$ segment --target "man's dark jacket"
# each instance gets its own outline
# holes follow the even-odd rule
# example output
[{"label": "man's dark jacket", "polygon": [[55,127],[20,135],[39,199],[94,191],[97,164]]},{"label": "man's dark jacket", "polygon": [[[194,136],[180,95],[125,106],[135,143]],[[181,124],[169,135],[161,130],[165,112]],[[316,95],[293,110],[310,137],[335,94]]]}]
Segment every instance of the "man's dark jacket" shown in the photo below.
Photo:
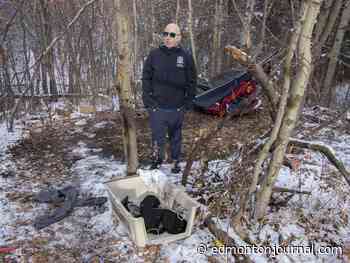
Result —
[{"label": "man's dark jacket", "polygon": [[184,107],[191,108],[193,99],[194,100],[197,75],[193,59],[191,55],[181,47],[168,48],[162,44],[160,47],[152,50],[146,60],[144,65],[142,81],[143,91],[143,101],[146,108],[150,108],[175,109]]}]

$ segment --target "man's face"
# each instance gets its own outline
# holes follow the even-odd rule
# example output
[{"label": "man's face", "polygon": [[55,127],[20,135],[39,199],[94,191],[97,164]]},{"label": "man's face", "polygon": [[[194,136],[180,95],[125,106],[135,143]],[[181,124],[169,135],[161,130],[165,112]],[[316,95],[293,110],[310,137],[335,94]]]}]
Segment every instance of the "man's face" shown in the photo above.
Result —
[{"label": "man's face", "polygon": [[163,35],[163,42],[165,46],[169,48],[176,47],[179,43],[181,39],[181,37],[179,29],[177,25],[173,24],[169,24],[164,30]]}]

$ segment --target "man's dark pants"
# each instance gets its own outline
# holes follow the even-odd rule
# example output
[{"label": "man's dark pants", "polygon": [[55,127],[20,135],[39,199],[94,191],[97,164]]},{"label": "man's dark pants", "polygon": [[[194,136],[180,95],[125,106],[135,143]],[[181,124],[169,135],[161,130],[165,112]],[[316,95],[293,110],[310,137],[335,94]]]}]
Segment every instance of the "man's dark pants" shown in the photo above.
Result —
[{"label": "man's dark pants", "polygon": [[154,158],[157,158],[162,161],[164,160],[164,155],[166,139],[166,134],[168,134],[170,141],[171,157],[173,161],[179,160],[181,153],[182,131],[182,126],[184,118],[184,111],[181,109],[157,109],[153,110],[149,110],[150,123],[152,134],[152,141]]}]

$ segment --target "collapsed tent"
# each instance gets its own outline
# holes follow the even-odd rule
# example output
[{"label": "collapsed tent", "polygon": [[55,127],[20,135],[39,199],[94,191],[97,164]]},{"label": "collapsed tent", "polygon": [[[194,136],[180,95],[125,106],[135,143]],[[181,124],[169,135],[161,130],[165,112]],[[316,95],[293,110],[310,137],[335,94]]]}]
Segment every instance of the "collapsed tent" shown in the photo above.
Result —
[{"label": "collapsed tent", "polygon": [[257,86],[256,88],[256,83],[248,72],[244,71],[229,71],[217,77],[210,82],[199,81],[197,88],[200,94],[195,97],[194,104],[196,108],[207,113],[222,116],[227,113],[238,114],[248,109],[256,109],[260,103],[256,96]]}]

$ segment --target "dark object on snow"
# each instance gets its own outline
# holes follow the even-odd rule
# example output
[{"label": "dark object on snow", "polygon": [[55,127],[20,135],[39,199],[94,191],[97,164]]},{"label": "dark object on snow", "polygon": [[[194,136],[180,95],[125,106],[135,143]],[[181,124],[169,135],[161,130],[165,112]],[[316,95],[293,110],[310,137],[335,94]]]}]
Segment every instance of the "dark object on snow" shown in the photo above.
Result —
[{"label": "dark object on snow", "polygon": [[[38,230],[42,229],[56,222],[57,222],[70,215],[77,201],[78,193],[78,192],[74,187],[70,187],[65,189],[64,194],[64,199],[63,207],[60,207],[55,210],[52,214],[38,217],[34,220],[34,227]],[[52,189],[53,198],[50,198],[44,194],[43,193],[41,197],[48,197],[47,200],[50,203],[55,203],[60,202],[63,197],[60,195],[64,193],[62,192],[57,192],[53,190]],[[48,191],[47,194],[51,192],[52,191]]]},{"label": "dark object on snow", "polygon": [[160,208],[160,201],[156,196],[152,195],[148,195],[140,202],[140,208],[136,207],[138,206],[129,201],[128,196],[125,197],[122,201],[122,203],[127,210],[134,216],[137,217],[141,216],[144,218],[145,226],[147,233],[156,234],[161,234],[166,231],[171,234],[177,234],[185,232],[187,224],[187,221],[178,214],[168,209],[164,209]]},{"label": "dark object on snow", "polygon": [[238,114],[242,111],[248,108],[255,109],[260,102],[256,97],[256,83],[248,72],[244,71],[230,71],[219,76],[209,83],[201,82],[197,85],[197,90],[202,93],[196,96],[194,100],[194,104],[196,108],[207,113],[222,116],[228,112],[232,114]]},{"label": "dark object on snow", "polygon": [[51,214],[38,217],[34,220],[34,227],[38,230],[42,229],[52,224],[57,222],[70,215],[75,207],[92,206],[101,206],[109,200],[105,197],[93,197],[85,199],[79,199],[79,190],[72,186],[69,186],[59,190],[53,188],[46,191],[42,191],[32,200],[42,203],[51,203],[57,205],[63,203],[63,206],[58,208]]},{"label": "dark object on snow", "polygon": [[147,209],[143,210],[142,215],[142,216],[144,219],[144,221],[147,233],[156,234],[162,234],[165,230],[163,227],[162,223],[163,209],[157,208],[150,208],[152,209]]},{"label": "dark object on snow", "polygon": [[163,162],[161,158],[154,158],[156,159],[152,160],[150,168],[150,170],[154,170],[159,168],[161,166],[162,162]]},{"label": "dark object on snow", "polygon": [[162,221],[163,227],[165,230],[171,234],[178,234],[184,232],[185,232],[187,224],[186,220],[184,219],[178,214],[170,210],[164,209],[163,210]]},{"label": "dark object on snow", "polygon": [[140,207],[133,203],[134,202],[129,201],[129,199],[127,195],[121,202],[123,205],[127,210],[128,211],[136,218],[139,217],[141,217]]},{"label": "dark object on snow", "polygon": [[72,187],[69,186],[59,190],[52,188],[48,190],[44,190],[39,192],[33,199],[35,201],[41,203],[50,203],[57,204],[65,201],[65,197]]},{"label": "dark object on snow", "polygon": [[147,210],[147,209],[158,208],[160,206],[160,202],[158,198],[156,196],[152,195],[147,195],[140,204],[140,206],[141,212]]},{"label": "dark object on snow", "polygon": [[164,232],[164,231],[161,227],[162,216],[162,212],[160,208],[159,210],[160,203],[159,199],[156,196],[152,195],[147,195],[140,204],[140,206],[141,214],[144,219],[146,229],[147,233],[158,234],[160,234]]},{"label": "dark object on snow", "polygon": [[0,177],[4,178],[4,179],[8,178],[13,177],[16,175],[14,171],[11,170],[8,170],[0,172]]},{"label": "dark object on snow", "polygon": [[140,204],[140,208],[141,214],[144,219],[146,229],[147,233],[156,234],[160,234],[166,231],[171,234],[177,234],[185,232],[187,224],[186,220],[184,220],[181,216],[174,212],[168,209],[159,208],[160,204],[159,200],[156,196],[152,195],[147,195]]}]

